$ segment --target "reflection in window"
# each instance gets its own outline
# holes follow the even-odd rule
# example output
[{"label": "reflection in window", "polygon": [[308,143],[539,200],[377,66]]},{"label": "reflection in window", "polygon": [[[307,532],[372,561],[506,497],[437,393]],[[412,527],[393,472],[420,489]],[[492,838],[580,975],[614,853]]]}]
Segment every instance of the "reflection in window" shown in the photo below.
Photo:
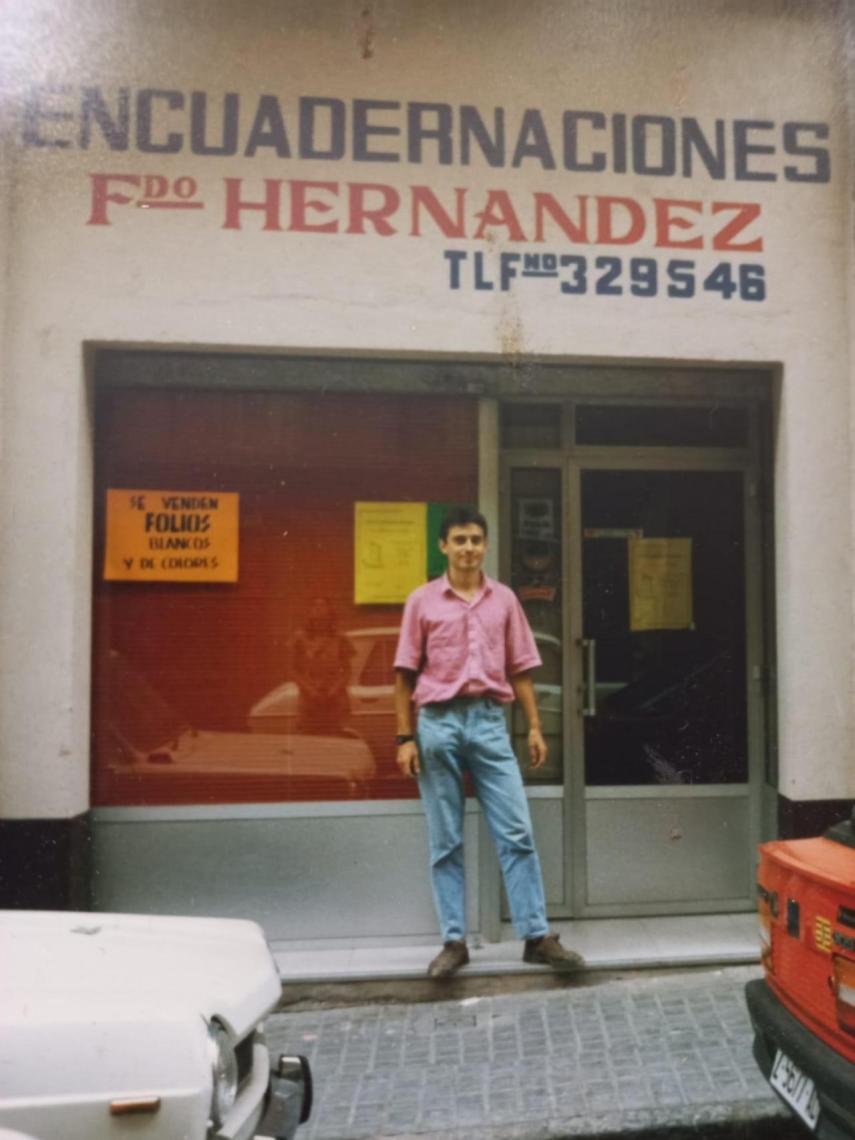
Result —
[{"label": "reflection in window", "polygon": [[562,582],[562,503],[560,470],[554,469],[514,468],[511,473],[511,584],[522,604],[534,634],[543,665],[534,675],[535,690],[549,752],[546,765],[534,773],[529,766],[526,723],[522,710],[515,705],[511,716],[514,747],[527,783],[560,783],[563,775],[563,723]]},{"label": "reflection in window", "polygon": [[328,597],[317,597],[310,602],[304,625],[295,633],[292,646],[295,682],[298,690],[296,732],[307,735],[341,735],[350,711],[349,696],[350,666],[353,649],[351,643],[338,629],[336,609]]},{"label": "reflection in window", "polygon": [[465,397],[150,389],[99,389],[96,408],[97,568],[103,565],[105,491],[110,487],[236,493],[240,496],[239,575],[237,583],[107,582],[98,575],[94,588],[93,725],[93,803],[100,805],[178,804],[416,797],[417,785],[396,768],[393,662],[401,605],[354,605],[354,502],[359,501],[471,502],[477,498],[477,402]]},{"label": "reflection in window", "polygon": [[[747,780],[747,729],[745,648],[745,567],[742,474],[729,471],[589,471],[582,473],[583,611],[584,637],[596,643],[595,670],[596,714],[585,719],[586,783],[590,786],[738,783]],[[639,586],[630,579],[629,544],[635,536],[658,540],[691,540],[690,583],[693,621],[683,628],[631,627],[630,592]],[[674,591],[675,579],[659,578],[648,583],[655,590]]]},{"label": "reflection in window", "polygon": [[393,673],[393,665],[399,629],[395,627],[386,630],[368,631],[357,640],[371,640],[371,649],[357,680],[358,685],[372,687],[387,685]]},{"label": "reflection in window", "polygon": [[719,447],[742,448],[749,444],[749,410],[743,407],[712,406],[704,407],[671,407],[658,403],[654,405],[625,406],[580,404],[575,409],[576,443],[582,445]]}]

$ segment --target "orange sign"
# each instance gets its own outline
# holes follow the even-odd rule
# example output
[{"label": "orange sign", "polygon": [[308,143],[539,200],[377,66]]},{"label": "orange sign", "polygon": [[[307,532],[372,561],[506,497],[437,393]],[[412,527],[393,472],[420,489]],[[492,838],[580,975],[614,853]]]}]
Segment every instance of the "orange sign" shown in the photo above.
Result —
[{"label": "orange sign", "polygon": [[238,541],[239,495],[235,493],[107,489],[105,580],[203,582],[236,582],[238,578]]}]

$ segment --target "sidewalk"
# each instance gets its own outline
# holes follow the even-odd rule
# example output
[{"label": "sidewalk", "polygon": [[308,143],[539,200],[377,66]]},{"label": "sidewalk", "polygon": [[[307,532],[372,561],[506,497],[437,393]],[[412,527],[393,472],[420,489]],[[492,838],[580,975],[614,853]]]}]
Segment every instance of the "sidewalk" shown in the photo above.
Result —
[{"label": "sidewalk", "polygon": [[756,966],[734,966],[674,973],[638,974],[617,980],[588,974],[560,989],[413,1004],[382,1005],[276,1014],[267,1021],[271,1048],[308,1055],[316,1078],[316,1101],[311,1120],[300,1131],[300,1140],[354,1140],[372,1137],[429,1140],[553,1140],[563,1137],[665,1137],[674,1129],[695,1129],[725,1121],[766,1123],[776,1132],[774,1121],[790,1119],[757,1070],[751,1054],[752,1033],[742,994],[745,981],[760,974]]},{"label": "sidewalk", "polygon": [[[759,962],[759,942],[756,912],[732,914],[556,921],[551,926],[561,935],[563,943],[581,952],[590,971],[682,966],[747,964]],[[391,945],[381,940],[331,940],[326,943],[273,942],[272,949],[284,984],[354,982],[424,978],[426,965],[440,947],[436,935],[428,938],[400,940]],[[471,961],[465,972],[465,976],[540,974],[543,969],[526,965],[521,960],[521,946],[509,924],[504,924],[499,943],[486,943],[470,938]]]}]

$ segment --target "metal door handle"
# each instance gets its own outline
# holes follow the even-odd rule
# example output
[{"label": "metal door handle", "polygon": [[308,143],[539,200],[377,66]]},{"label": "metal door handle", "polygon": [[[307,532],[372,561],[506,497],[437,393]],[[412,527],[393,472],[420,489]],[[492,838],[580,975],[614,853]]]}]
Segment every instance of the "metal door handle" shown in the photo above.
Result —
[{"label": "metal door handle", "polygon": [[591,638],[587,639],[582,638],[581,644],[585,657],[585,676],[584,681],[585,701],[582,711],[583,717],[596,717],[596,640]]}]

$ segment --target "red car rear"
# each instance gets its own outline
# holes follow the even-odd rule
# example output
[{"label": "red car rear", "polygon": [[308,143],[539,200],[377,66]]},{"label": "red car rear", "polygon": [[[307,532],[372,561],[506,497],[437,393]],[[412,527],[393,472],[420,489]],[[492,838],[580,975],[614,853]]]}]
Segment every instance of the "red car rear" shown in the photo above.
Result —
[{"label": "red car rear", "polygon": [[855,1136],[855,811],[851,820],[831,828],[822,838],[770,842],[760,847],[757,890],[765,978],[747,984],[746,997],[755,1032],[754,1055],[761,1069],[777,1093],[821,1140],[852,1140]]}]

